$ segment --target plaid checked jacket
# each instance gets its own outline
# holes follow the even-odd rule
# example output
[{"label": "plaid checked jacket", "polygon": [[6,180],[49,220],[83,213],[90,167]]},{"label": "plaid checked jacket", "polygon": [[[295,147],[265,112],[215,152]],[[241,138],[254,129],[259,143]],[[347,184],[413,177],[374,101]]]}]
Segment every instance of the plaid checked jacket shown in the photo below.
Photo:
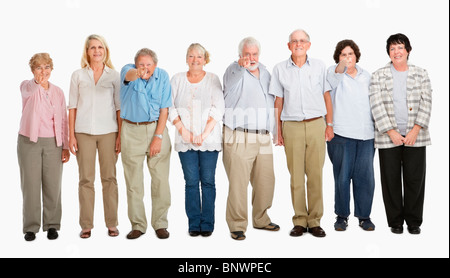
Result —
[{"label": "plaid checked jacket", "polygon": [[[390,62],[384,67],[373,73],[371,80],[369,91],[370,104],[375,123],[375,148],[383,149],[384,148],[391,148],[395,146],[386,132],[392,129],[399,131],[395,119],[393,97],[393,78],[390,67]],[[409,132],[413,127],[416,124],[422,127],[418,135],[416,142],[412,147],[419,147],[426,146],[431,144],[430,134],[428,129],[430,120],[432,104],[432,93],[431,84],[426,70],[408,63],[409,68],[407,79],[407,98],[408,120],[406,132]]]}]

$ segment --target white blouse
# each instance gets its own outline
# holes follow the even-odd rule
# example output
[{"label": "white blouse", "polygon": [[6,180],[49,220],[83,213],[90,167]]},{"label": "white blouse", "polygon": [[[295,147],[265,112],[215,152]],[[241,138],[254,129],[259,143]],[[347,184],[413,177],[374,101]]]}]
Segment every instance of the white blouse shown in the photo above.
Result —
[{"label": "white blouse", "polygon": [[105,65],[102,75],[95,85],[92,69],[88,67],[77,70],[72,74],[69,96],[69,102],[68,109],[77,108],[75,126],[75,132],[80,133],[84,133],[92,135],[100,135],[118,131],[116,115],[116,111],[120,110],[120,77],[118,72],[106,66]]},{"label": "white blouse", "polygon": [[192,132],[194,136],[201,135],[206,126],[208,118],[211,117],[216,121],[216,125],[207,138],[203,142],[202,146],[198,146],[184,141],[180,133],[176,129],[175,142],[175,150],[178,152],[184,152],[189,150],[212,151],[221,151],[222,147],[222,134],[221,123],[225,108],[222,87],[218,76],[208,71],[201,81],[197,83],[190,83],[185,72],[181,72],[173,76],[171,81],[173,106],[169,108],[169,119],[171,123],[179,116],[186,129]]}]

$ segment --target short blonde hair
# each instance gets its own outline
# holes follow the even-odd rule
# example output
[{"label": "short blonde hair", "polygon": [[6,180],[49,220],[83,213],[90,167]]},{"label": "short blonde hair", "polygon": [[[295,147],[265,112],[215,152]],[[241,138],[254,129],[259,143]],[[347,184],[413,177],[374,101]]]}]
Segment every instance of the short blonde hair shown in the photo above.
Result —
[{"label": "short blonde hair", "polygon": [[203,53],[204,58],[207,65],[210,61],[210,55],[209,53],[201,44],[197,43],[193,43],[188,47],[186,55],[186,61],[187,59],[190,51],[191,51],[195,49]]},{"label": "short blonde hair", "polygon": [[33,55],[29,62],[29,66],[30,66],[32,72],[40,65],[42,64],[46,64],[50,65],[50,66],[53,71],[53,62],[48,53],[38,53]]},{"label": "short blonde hair", "polygon": [[83,53],[81,61],[81,67],[84,68],[90,65],[90,59],[87,53],[90,43],[91,40],[98,40],[103,46],[105,50],[105,54],[104,56],[103,63],[110,68],[114,69],[110,57],[110,50],[107,44],[105,39],[101,36],[100,35],[92,34],[87,37],[85,41]]}]

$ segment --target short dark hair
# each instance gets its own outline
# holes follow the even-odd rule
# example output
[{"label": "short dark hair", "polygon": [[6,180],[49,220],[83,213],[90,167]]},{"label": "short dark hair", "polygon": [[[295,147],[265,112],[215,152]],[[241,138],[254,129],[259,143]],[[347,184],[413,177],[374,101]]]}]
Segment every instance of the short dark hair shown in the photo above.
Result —
[{"label": "short dark hair", "polygon": [[359,60],[361,55],[358,45],[352,40],[345,39],[347,40],[343,40],[337,43],[333,57],[336,63],[339,63],[339,57],[343,49],[347,47],[348,45],[354,51],[356,58],[356,63],[360,61]]},{"label": "short dark hair", "polygon": [[408,59],[409,57],[409,53],[411,52],[412,48],[409,40],[407,36],[403,34],[399,33],[392,35],[387,39],[386,46],[387,53],[389,56],[390,52],[390,46],[393,45],[402,44],[404,45],[406,50],[408,53]]}]

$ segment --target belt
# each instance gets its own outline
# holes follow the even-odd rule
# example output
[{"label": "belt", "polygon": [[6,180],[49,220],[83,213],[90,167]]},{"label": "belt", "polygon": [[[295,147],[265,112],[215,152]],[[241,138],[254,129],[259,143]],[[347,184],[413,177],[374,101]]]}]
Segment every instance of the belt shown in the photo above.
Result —
[{"label": "belt", "polygon": [[300,122],[309,122],[323,117],[316,117],[314,118],[306,119]]},{"label": "belt", "polygon": [[157,121],[145,122],[133,122],[126,119],[122,119],[126,122],[134,125],[148,125],[156,122]]},{"label": "belt", "polygon": [[266,130],[262,129],[264,130],[256,130],[246,129],[238,127],[233,130],[242,131],[246,133],[264,134],[269,134],[270,132]]}]

